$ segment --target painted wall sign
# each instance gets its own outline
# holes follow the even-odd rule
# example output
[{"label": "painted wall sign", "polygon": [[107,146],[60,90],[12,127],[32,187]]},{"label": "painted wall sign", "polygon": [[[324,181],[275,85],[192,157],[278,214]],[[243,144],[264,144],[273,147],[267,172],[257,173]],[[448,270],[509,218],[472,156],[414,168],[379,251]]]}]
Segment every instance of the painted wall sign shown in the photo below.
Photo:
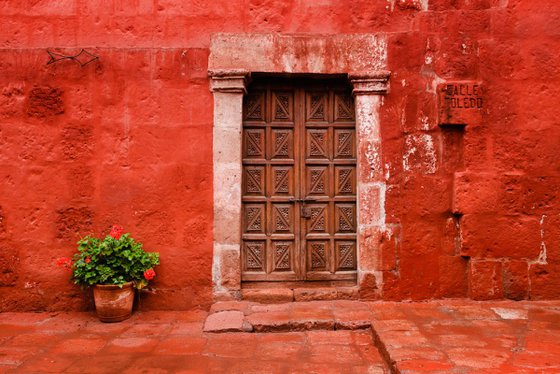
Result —
[{"label": "painted wall sign", "polygon": [[438,95],[439,125],[473,125],[480,124],[482,109],[484,108],[483,89],[481,83],[476,81],[450,81],[445,83],[438,85]]}]

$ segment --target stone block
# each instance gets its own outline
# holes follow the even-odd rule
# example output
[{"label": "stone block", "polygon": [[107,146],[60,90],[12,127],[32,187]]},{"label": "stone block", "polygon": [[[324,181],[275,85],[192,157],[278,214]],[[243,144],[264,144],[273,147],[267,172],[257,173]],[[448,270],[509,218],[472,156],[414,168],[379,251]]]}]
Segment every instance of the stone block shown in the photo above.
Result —
[{"label": "stone block", "polygon": [[377,259],[377,263],[375,268],[369,270],[381,270],[383,271],[396,270],[397,264],[397,258],[400,247],[401,240],[400,239],[399,230],[397,229],[391,233],[385,232],[382,234],[379,246]]},{"label": "stone block", "polygon": [[475,126],[480,124],[484,107],[483,90],[480,82],[472,81],[449,81],[438,86],[438,102],[439,116],[438,123],[441,125],[468,125]]},{"label": "stone block", "polygon": [[246,332],[251,331],[248,324],[245,324],[244,316],[243,312],[239,311],[221,311],[209,315],[205,322],[203,332]]},{"label": "stone block", "polygon": [[56,115],[60,115],[64,113],[64,104],[62,98],[63,90],[59,88],[54,88],[46,86],[47,87],[36,87],[32,89],[29,95],[27,107],[27,115],[31,117],[43,118],[47,117],[51,117]]},{"label": "stone block", "polygon": [[288,288],[272,288],[270,289],[246,289],[242,290],[242,296],[244,300],[262,303],[270,303],[272,304],[277,303],[281,303],[292,302],[294,299],[294,295],[292,290]]},{"label": "stone block", "polygon": [[365,300],[374,300],[379,298],[380,291],[377,284],[377,279],[376,275],[372,272],[365,272],[360,275],[359,282],[359,289],[360,299]]},{"label": "stone block", "polygon": [[328,300],[335,300],[337,297],[337,290],[334,288],[296,288],[293,292],[295,302],[296,301],[305,301]]},{"label": "stone block", "polygon": [[[235,94],[223,92],[214,92],[214,127],[225,128],[229,128],[241,130],[242,126],[242,102],[243,96],[241,93]],[[239,86],[237,82],[234,82],[231,88],[235,88]],[[213,80],[213,87],[219,81]],[[220,82],[229,82],[224,80]]]},{"label": "stone block", "polygon": [[20,260],[16,252],[10,247],[0,247],[0,287],[12,287],[16,286],[19,277],[20,267]]},{"label": "stone block", "polygon": [[[215,34],[212,38],[210,48],[212,52],[209,58],[209,69],[227,69],[243,67],[249,71],[268,72],[313,73],[337,73],[345,71],[363,72],[368,71],[376,71],[384,68],[386,63],[386,40],[385,36],[371,34],[335,35],[295,36],[278,34],[223,34]],[[300,54],[296,51],[307,51]]]},{"label": "stone block", "polygon": [[358,218],[359,220],[358,225],[380,226],[384,218],[383,215],[384,211],[383,206],[386,188],[384,183],[373,183],[369,184],[364,184],[359,186],[358,199],[358,205],[359,213]]},{"label": "stone block", "polygon": [[514,259],[533,258],[537,258],[541,249],[541,229],[538,217],[526,216],[497,216],[493,214],[466,214],[461,219],[461,232],[462,240],[461,255],[476,258],[509,258]]},{"label": "stone block", "polygon": [[359,251],[358,255],[358,267],[360,271],[372,271],[378,269],[380,244],[382,235],[380,227],[359,227],[358,244]]},{"label": "stone block", "polygon": [[495,174],[487,173],[479,173],[459,172],[454,174],[453,193],[452,209],[453,213],[470,214],[477,213],[492,212],[499,209],[498,205],[502,191],[500,183]]},{"label": "stone block", "polygon": [[252,325],[255,332],[287,331],[290,331],[292,328],[292,320],[291,316],[289,312],[267,312],[263,313],[253,313],[247,317],[247,321]]},{"label": "stone block", "polygon": [[337,330],[347,330],[366,329],[371,327],[372,314],[370,311],[360,310],[342,310],[334,309],[334,317],[335,323],[334,328]]},{"label": "stone block", "polygon": [[233,205],[227,209],[215,209],[213,223],[213,238],[215,242],[221,244],[236,245],[240,245],[241,219],[241,204],[239,204],[237,211]]},{"label": "stone block", "polygon": [[558,299],[560,296],[560,265],[556,264],[532,264],[529,270],[529,274],[531,287],[530,294],[531,299],[536,300]]},{"label": "stone block", "polygon": [[93,222],[94,214],[93,210],[88,207],[70,207],[57,210],[57,215],[56,228],[57,232],[56,236],[58,239],[62,239],[73,242],[75,239],[76,233],[84,233],[91,232]]},{"label": "stone block", "polygon": [[228,302],[237,301],[241,299],[241,291],[239,290],[216,290],[216,288],[213,292],[213,301],[216,302]]},{"label": "stone block", "polygon": [[469,283],[469,297],[476,300],[482,300],[499,299],[503,298],[502,271],[502,263],[497,261],[477,261],[471,260],[468,277]]},{"label": "stone block", "polygon": [[215,263],[219,264],[218,279],[215,279],[215,283],[221,287],[231,290],[239,290],[241,282],[241,270],[239,265],[240,261],[240,254],[239,247],[234,245],[215,245]]},{"label": "stone block", "polygon": [[358,300],[359,298],[359,288],[357,287],[337,287],[336,292],[337,290],[337,299],[340,300]]},{"label": "stone block", "polygon": [[504,263],[504,276],[503,280],[504,284],[504,294],[506,298],[517,300],[522,300],[528,298],[529,286],[529,267],[527,261],[519,260],[521,261],[509,261]]},{"label": "stone block", "polygon": [[438,296],[443,297],[466,297],[468,292],[467,271],[468,260],[459,256],[439,256],[438,266],[439,264],[439,275]]},{"label": "stone block", "polygon": [[460,218],[459,216],[453,216],[446,219],[443,231],[443,234],[441,242],[441,253],[450,256],[456,255],[460,253],[461,245]]},{"label": "stone block", "polygon": [[246,301],[221,301],[213,304],[210,309],[210,313],[214,313],[226,311],[240,311],[244,313],[248,312],[249,308],[254,304]]},{"label": "stone block", "polygon": [[[213,152],[214,163],[237,163],[241,164],[241,157],[242,141],[241,128],[221,127],[215,127],[213,131],[213,144],[214,154]],[[215,176],[218,178],[221,176]],[[221,185],[225,187],[226,185]]]}]

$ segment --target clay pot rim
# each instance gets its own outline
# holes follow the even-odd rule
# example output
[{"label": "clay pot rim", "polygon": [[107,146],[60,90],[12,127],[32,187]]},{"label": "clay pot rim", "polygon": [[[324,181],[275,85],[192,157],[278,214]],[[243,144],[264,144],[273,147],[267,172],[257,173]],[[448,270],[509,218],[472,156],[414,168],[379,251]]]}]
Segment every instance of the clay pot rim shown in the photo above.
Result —
[{"label": "clay pot rim", "polygon": [[123,285],[121,286],[114,284],[96,284],[95,287],[100,288],[107,290],[120,289],[129,288],[133,286],[133,282],[131,281],[121,284]]}]

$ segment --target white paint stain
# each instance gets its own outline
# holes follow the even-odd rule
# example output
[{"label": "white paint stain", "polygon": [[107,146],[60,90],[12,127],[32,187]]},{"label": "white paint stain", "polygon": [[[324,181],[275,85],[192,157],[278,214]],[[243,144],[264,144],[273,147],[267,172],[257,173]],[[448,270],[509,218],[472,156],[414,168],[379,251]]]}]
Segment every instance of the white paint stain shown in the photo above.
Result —
[{"label": "white paint stain", "polygon": [[187,50],[183,50],[181,53],[181,75],[184,76],[186,75],[186,70],[185,61],[187,54]]},{"label": "white paint stain", "polygon": [[386,163],[385,166],[385,179],[387,182],[390,178],[390,165],[391,167],[390,163]]},{"label": "white paint stain", "polygon": [[429,119],[426,115],[422,114],[420,117],[421,127],[422,130],[429,130],[430,128]]},{"label": "white paint stain", "polygon": [[385,207],[386,197],[386,184],[381,182],[377,183],[379,187],[379,209],[380,209],[379,213],[380,220],[379,224],[383,231],[387,231],[386,222],[386,211]]},{"label": "white paint stain", "polygon": [[425,63],[426,65],[430,65],[433,61],[433,56],[431,54],[427,54],[425,57]]},{"label": "white paint stain", "polygon": [[36,282],[30,282],[28,281],[24,283],[24,288],[27,289],[36,288],[40,285]]},{"label": "white paint stain", "polygon": [[431,93],[436,93],[437,91],[437,87],[440,83],[444,83],[445,81],[446,80],[442,79],[434,73],[431,73],[431,78],[432,78],[431,82],[427,85],[426,90],[426,92]]},{"label": "white paint stain", "polygon": [[400,115],[401,129],[406,129],[406,96],[401,102],[401,113]]},{"label": "white paint stain", "polygon": [[402,87],[405,87],[407,83],[405,79],[402,79],[401,82]]},{"label": "white paint stain", "polygon": [[547,249],[544,238],[544,221],[546,217],[547,216],[543,214],[541,217],[540,222],[540,233],[541,239],[540,250],[541,248],[539,255],[537,259],[534,263],[539,264],[543,264],[543,265],[547,264]]},{"label": "white paint stain", "polygon": [[390,10],[392,12],[394,11],[394,7],[396,0],[387,0],[387,4],[388,3],[385,8],[387,9],[385,10]]}]

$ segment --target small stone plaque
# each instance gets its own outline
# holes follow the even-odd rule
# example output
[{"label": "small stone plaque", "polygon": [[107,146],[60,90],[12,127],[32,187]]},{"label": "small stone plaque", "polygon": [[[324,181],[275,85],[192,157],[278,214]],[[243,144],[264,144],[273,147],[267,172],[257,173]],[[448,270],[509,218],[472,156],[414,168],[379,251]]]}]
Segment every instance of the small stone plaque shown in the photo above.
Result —
[{"label": "small stone plaque", "polygon": [[484,107],[483,92],[481,83],[476,81],[450,81],[438,85],[438,108],[439,114],[438,125],[476,125],[480,124],[482,111]]}]

